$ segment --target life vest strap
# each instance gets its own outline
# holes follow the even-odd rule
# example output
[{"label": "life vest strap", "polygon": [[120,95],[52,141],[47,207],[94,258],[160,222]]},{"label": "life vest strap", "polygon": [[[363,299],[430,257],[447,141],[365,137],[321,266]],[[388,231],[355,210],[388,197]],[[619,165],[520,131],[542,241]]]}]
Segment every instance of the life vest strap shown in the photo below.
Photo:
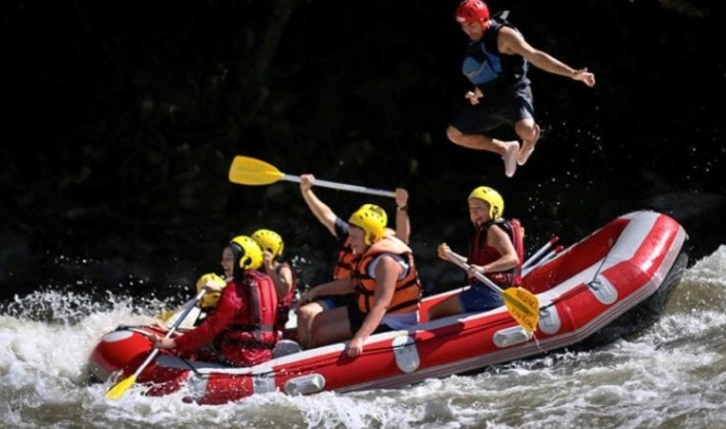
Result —
[{"label": "life vest strap", "polygon": [[394,290],[398,291],[406,289],[413,286],[418,286],[419,284],[418,278],[413,277],[415,278],[412,278],[408,281],[402,284]]}]

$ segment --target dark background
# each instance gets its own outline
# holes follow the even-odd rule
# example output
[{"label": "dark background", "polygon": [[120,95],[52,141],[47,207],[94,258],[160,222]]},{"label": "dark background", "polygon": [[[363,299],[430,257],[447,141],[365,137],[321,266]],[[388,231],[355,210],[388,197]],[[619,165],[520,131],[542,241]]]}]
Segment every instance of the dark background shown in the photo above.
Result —
[{"label": "dark background", "polygon": [[[530,75],[543,137],[530,161],[511,180],[504,177],[502,161],[494,154],[463,149],[446,141],[445,130],[467,87],[459,66],[467,39],[453,18],[458,1],[310,1],[38,2],[14,0],[1,4],[0,43],[4,125],[0,157],[0,298],[47,288],[128,294],[186,295],[199,274],[218,269],[221,249],[232,236],[265,227],[280,231],[305,284],[321,282],[329,273],[336,244],[306,208],[296,184],[287,182],[257,187],[233,185],[226,180],[230,161],[238,154],[259,158],[290,174],[314,173],[318,178],[382,189],[407,188],[411,194],[412,241],[428,291],[444,288],[461,273],[434,258],[435,245],[444,240],[463,253],[470,231],[465,198],[474,186],[490,185],[505,195],[507,215],[521,218],[527,230],[527,249],[534,251],[554,233],[569,245],[620,214],[639,209],[657,209],[678,218],[690,234],[689,250],[693,259],[708,255],[725,241],[726,190],[723,109],[726,49],[723,17],[716,15],[714,1],[668,0],[490,1],[491,10],[510,9],[510,20],[532,45],[576,68],[587,67],[597,75],[596,88],[533,68]],[[393,200],[319,188],[316,193],[343,218],[365,201],[379,203],[393,213]],[[513,138],[512,130],[501,129],[497,137]]]}]

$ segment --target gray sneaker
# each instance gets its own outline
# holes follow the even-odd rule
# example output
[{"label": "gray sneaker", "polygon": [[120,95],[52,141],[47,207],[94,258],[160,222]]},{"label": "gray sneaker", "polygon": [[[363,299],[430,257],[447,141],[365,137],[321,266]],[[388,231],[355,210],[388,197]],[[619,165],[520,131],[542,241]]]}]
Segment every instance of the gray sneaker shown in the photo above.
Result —
[{"label": "gray sneaker", "polygon": [[506,151],[502,158],[505,165],[505,176],[511,178],[515,174],[517,167],[517,159],[519,154],[520,146],[519,142],[514,141],[512,142],[508,142]]}]

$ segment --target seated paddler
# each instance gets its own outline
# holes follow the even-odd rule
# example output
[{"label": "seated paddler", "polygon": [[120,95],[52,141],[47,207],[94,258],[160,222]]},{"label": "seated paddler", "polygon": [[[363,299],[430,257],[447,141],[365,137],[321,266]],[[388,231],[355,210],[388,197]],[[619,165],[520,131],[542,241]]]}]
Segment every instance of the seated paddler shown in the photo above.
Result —
[{"label": "seated paddler", "polygon": [[172,349],[180,355],[188,355],[205,349],[212,350],[213,360],[232,366],[251,366],[270,360],[278,338],[274,326],[277,314],[278,301],[274,283],[270,276],[259,271],[263,261],[263,251],[255,240],[247,236],[236,236],[222,251],[222,265],[226,273],[231,272],[232,276],[222,290],[215,308],[197,327],[181,336],[169,338],[156,338],[156,346],[163,349]]},{"label": "seated paddler", "polygon": [[350,276],[314,287],[301,297],[301,304],[311,300],[318,295],[339,295],[353,293],[355,298],[346,306],[325,310],[316,317],[312,327],[313,347],[350,339],[345,351],[348,356],[355,357],[363,353],[364,345],[369,336],[377,333],[408,328],[417,324],[422,289],[415,265],[412,250],[391,231],[386,228],[386,217],[384,209],[372,204],[365,204],[349,217],[348,241],[354,253],[361,256],[357,259]]}]

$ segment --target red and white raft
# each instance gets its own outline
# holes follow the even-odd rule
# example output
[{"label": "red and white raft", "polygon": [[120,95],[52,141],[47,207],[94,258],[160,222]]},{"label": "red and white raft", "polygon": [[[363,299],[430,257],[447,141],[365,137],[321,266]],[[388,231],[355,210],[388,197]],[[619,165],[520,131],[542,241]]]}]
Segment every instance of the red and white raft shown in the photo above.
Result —
[{"label": "red and white raft", "polygon": [[[159,396],[181,391],[185,400],[206,404],[219,404],[237,400],[259,393],[279,391],[289,394],[310,394],[327,390],[345,392],[375,388],[391,388],[419,382],[425,379],[479,370],[487,366],[530,357],[562,348],[592,347],[606,343],[654,321],[661,310],[673,285],[679,280],[687,262],[684,246],[688,236],[683,228],[670,216],[650,211],[637,211],[618,218],[531,270],[524,278],[524,287],[538,295],[540,302],[540,316],[537,328],[533,334],[528,333],[513,320],[505,307],[482,313],[458,315],[430,322],[426,322],[426,311],[433,304],[454,292],[450,292],[425,298],[421,310],[421,324],[412,329],[373,335],[366,341],[363,355],[349,359],[343,352],[345,344],[340,343],[304,351],[289,346],[294,343],[282,341],[273,360],[250,368],[229,368],[214,363],[190,361],[162,352],[136,380],[145,395]],[[153,347],[146,335],[155,331],[153,327],[121,327],[104,336],[90,356],[89,369],[94,378],[105,382],[118,380],[132,374]]]}]

